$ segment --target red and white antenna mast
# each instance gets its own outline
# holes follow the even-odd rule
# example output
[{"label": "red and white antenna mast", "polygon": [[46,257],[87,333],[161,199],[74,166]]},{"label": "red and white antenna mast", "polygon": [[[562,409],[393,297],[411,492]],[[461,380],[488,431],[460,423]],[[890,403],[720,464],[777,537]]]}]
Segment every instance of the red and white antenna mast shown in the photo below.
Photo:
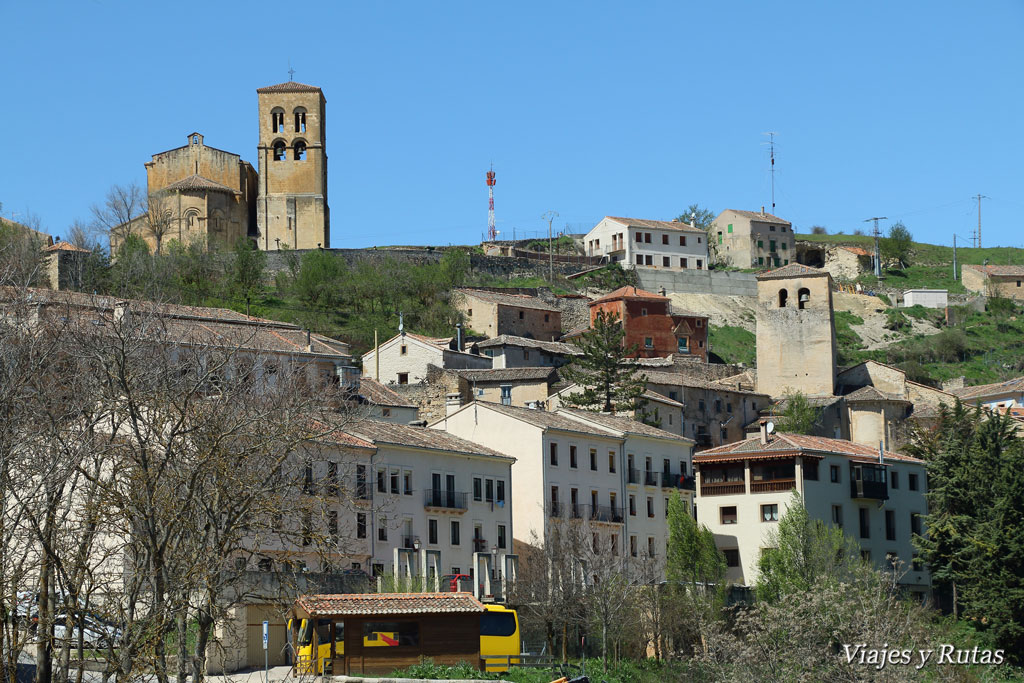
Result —
[{"label": "red and white antenna mast", "polygon": [[496,177],[492,165],[490,170],[486,173],[486,181],[488,188],[489,201],[488,220],[488,228],[487,237],[488,241],[496,241],[498,233],[495,226],[494,203],[494,193],[493,189],[496,182]]}]

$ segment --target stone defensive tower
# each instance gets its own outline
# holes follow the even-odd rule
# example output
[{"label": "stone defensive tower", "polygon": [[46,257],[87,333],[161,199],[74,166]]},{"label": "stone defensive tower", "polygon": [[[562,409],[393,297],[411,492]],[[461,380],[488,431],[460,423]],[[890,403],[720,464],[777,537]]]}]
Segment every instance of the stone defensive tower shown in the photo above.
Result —
[{"label": "stone defensive tower", "polygon": [[795,264],[791,264],[758,276],[758,303],[756,320],[757,390],[773,397],[781,396],[790,391],[799,391],[809,396],[830,396],[834,393],[836,369],[836,338],[833,317],[831,277],[827,271]]},{"label": "stone defensive tower", "polygon": [[325,119],[325,98],[320,87],[290,81],[257,89],[259,121],[258,165],[259,179],[257,209],[258,247],[264,250],[277,250],[285,246],[295,249],[329,248],[329,211],[327,193],[327,165]]}]

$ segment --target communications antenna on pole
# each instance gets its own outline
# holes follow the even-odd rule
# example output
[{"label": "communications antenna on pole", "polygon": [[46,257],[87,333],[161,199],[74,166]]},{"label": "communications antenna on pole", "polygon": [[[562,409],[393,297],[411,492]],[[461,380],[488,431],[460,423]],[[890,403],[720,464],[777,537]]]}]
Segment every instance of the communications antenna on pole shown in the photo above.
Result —
[{"label": "communications antenna on pole", "polygon": [[976,236],[975,240],[977,248],[981,248],[982,244],[981,239],[981,231],[982,227],[981,222],[981,203],[982,199],[990,198],[979,193],[974,197],[978,203],[978,222]]},{"label": "communications antenna on pole", "polygon": [[496,182],[496,177],[492,164],[490,169],[486,174],[486,181],[488,188],[489,203],[488,218],[488,224],[487,241],[496,241],[498,232],[496,231],[494,208],[494,198],[493,189]]},{"label": "communications antenna on pole", "polygon": [[873,237],[874,235],[874,274],[876,278],[881,278],[880,248],[879,245],[880,234],[877,221],[886,219],[886,217],[873,217],[862,221],[865,222],[874,222]]},{"label": "communications antenna on pole", "polygon": [[775,170],[774,147],[774,136],[778,133],[774,132],[768,132],[764,134],[769,136],[770,158],[771,191],[771,198],[772,214],[775,215],[775,208],[774,175]]}]

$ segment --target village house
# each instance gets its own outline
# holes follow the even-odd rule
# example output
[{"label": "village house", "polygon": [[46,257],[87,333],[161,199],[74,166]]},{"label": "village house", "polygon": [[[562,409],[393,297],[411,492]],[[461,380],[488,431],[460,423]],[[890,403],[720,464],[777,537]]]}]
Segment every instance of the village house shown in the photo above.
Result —
[{"label": "village house", "polygon": [[368,417],[401,424],[409,424],[418,420],[418,406],[404,398],[392,389],[368,377],[360,377],[358,387],[357,394],[365,405]]},{"label": "village house", "polygon": [[714,380],[707,380],[677,370],[644,369],[648,390],[682,403],[683,434],[694,441],[698,449],[722,445],[745,438],[747,425],[757,420],[761,410],[771,405],[771,398],[767,395]]},{"label": "village house", "polygon": [[1013,379],[995,383],[966,387],[950,391],[964,404],[981,406],[995,410],[996,409],[1024,408],[1024,376]]},{"label": "village house", "polygon": [[917,557],[911,538],[924,533],[922,518],[927,512],[925,463],[918,459],[848,441],[785,433],[771,433],[765,419],[757,436],[700,453],[693,458],[698,478],[697,519],[714,533],[717,547],[726,555],[727,581],[749,586],[757,583],[760,552],[771,544],[770,535],[791,504],[791,492],[797,490],[810,517],[842,529],[859,544],[862,556],[884,571],[903,573],[900,584],[912,594],[922,598],[930,592],[930,576]]},{"label": "village house", "polygon": [[618,262],[644,268],[675,270],[701,270],[707,268],[708,262],[707,234],[702,230],[682,222],[675,222],[606,216],[583,238],[587,256],[605,256],[609,262]]},{"label": "village house", "polygon": [[482,369],[491,367],[491,358],[481,355],[476,347],[471,344],[468,351],[459,349],[459,338],[434,338],[403,332],[380,344],[378,349],[371,349],[362,355],[362,374],[385,384],[403,385],[421,383],[427,378],[429,364],[444,369]]},{"label": "village house", "polygon": [[541,367],[559,367],[566,364],[581,353],[577,347],[568,343],[545,341],[510,335],[499,335],[499,336],[475,343],[480,353],[493,359],[492,368]]},{"label": "village house", "polygon": [[[640,396],[639,407],[632,411],[632,418],[676,435],[685,436],[684,405],[680,402],[671,399],[654,391],[647,390]],[[546,410],[555,411],[563,407],[570,407],[564,400],[565,396],[581,392],[578,384],[572,384],[548,396],[544,406]]]},{"label": "village house", "polygon": [[707,362],[708,315],[671,311],[671,301],[668,297],[652,293],[633,286],[624,286],[590,302],[591,326],[599,312],[618,317],[626,333],[624,341],[625,347],[633,350],[629,357],[644,358],[689,356]]},{"label": "village house", "polygon": [[961,279],[964,287],[971,291],[987,296],[1000,296],[1024,302],[1024,266],[1014,265],[984,265],[962,264],[961,269]]},{"label": "village house", "polygon": [[760,212],[729,209],[722,211],[714,221],[714,233],[719,260],[740,268],[757,267],[780,267],[796,261],[795,241],[791,222],[765,212],[763,206]]},{"label": "village house", "polygon": [[458,397],[449,394],[447,412],[451,412],[460,406],[475,401],[482,401],[522,407],[544,403],[558,379],[558,375],[555,369],[550,367],[521,367],[511,368],[472,370],[453,370],[448,372],[458,378]]},{"label": "village house", "polygon": [[678,490],[690,506],[692,498],[691,462],[693,441],[625,417],[562,408],[553,412],[478,402],[465,406],[430,426],[517,458],[513,468],[516,502],[512,517],[516,545],[543,546],[554,523],[586,524],[595,549],[616,556],[657,563],[664,559],[667,543],[666,515],[669,497]]},{"label": "village house", "polygon": [[797,241],[796,246],[796,253],[795,262],[824,270],[830,274],[837,281],[851,281],[863,274],[873,272],[874,257],[873,252],[863,247],[850,245],[838,245],[820,242],[804,241]]},{"label": "village house", "polygon": [[557,341],[562,335],[560,309],[538,297],[525,294],[510,294],[495,290],[471,289],[463,288],[454,290],[452,299],[454,304],[464,317],[467,329],[490,338],[506,335],[516,336],[547,341]]}]

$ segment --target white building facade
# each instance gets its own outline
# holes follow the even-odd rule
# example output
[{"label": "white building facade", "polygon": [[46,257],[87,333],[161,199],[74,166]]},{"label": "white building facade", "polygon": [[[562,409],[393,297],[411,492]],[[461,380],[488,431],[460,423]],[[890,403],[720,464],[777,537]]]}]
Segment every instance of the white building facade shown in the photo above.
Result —
[{"label": "white building facade", "polygon": [[880,461],[877,449],[848,441],[792,434],[767,434],[762,426],[762,435],[698,453],[694,459],[698,480],[696,505],[698,522],[714,532],[717,547],[726,555],[728,581],[750,586],[757,582],[760,552],[770,544],[769,536],[789,507],[794,489],[800,494],[810,517],[840,528],[860,545],[862,556],[881,569],[891,572],[895,561],[903,574],[900,583],[912,593],[927,594],[930,590],[930,575],[918,560],[911,537],[924,534],[923,518],[927,511],[925,496],[927,484],[924,461],[886,451]]},{"label": "white building facade", "polygon": [[708,268],[708,255],[707,234],[702,230],[684,223],[605,216],[584,238],[584,248],[588,256],[606,256],[608,261],[655,269],[676,270],[702,270]]},{"label": "white building facade", "polygon": [[516,499],[513,518],[517,544],[544,545],[552,520],[581,520],[590,524],[595,536],[594,545],[613,555],[657,561],[664,559],[667,546],[667,504],[674,492],[681,494],[689,508],[692,503],[692,440],[622,417],[564,409],[551,412],[476,402],[466,406],[431,426],[517,458],[512,470]]},{"label": "white building facade", "polygon": [[384,384],[414,384],[424,381],[427,376],[427,365],[433,365],[443,369],[486,369],[492,367],[492,361],[489,357],[470,352],[453,349],[451,338],[432,338],[410,333],[402,333],[379,345],[379,349],[370,349],[362,357],[362,374]]}]

